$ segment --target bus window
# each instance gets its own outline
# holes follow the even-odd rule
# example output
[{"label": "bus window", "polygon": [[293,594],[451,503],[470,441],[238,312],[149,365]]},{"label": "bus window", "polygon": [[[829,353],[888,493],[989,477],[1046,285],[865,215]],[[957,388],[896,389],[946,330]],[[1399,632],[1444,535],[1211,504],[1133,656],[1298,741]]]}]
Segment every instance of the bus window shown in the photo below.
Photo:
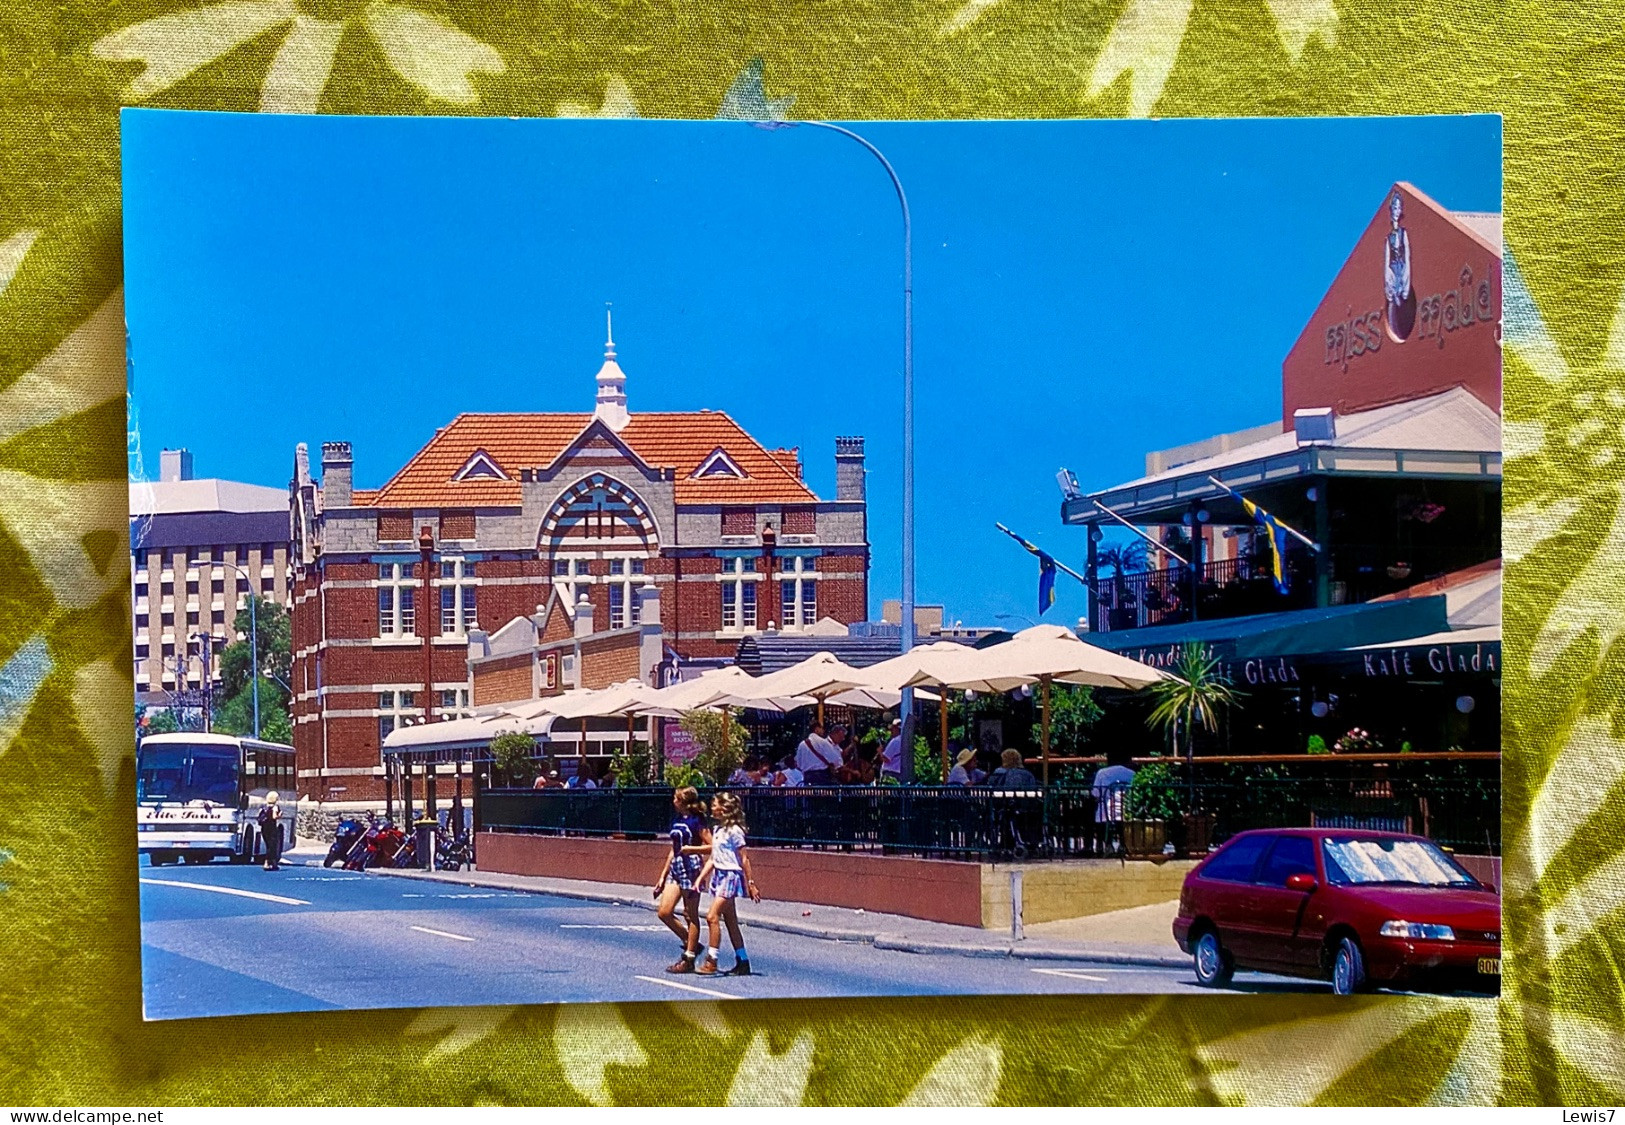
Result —
[{"label": "bus window", "polygon": [[138,763],[137,800],[180,800],[176,794],[184,791],[186,759],[188,755],[185,746],[156,744],[141,749]]}]

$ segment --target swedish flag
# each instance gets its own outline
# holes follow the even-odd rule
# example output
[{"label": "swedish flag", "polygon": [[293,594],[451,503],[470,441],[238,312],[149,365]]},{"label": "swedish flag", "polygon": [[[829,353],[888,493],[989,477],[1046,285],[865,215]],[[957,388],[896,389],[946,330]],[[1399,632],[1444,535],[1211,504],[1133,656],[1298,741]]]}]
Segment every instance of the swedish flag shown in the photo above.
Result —
[{"label": "swedish flag", "polygon": [[1038,611],[1040,616],[1055,603],[1055,583],[1057,571],[1057,565],[1054,558],[1031,542],[1000,525],[1001,529],[1011,536],[1025,549],[1036,556],[1040,563],[1040,570],[1038,590]]},{"label": "swedish flag", "polygon": [[1257,504],[1243,497],[1241,501],[1246,511],[1258,525],[1266,530],[1271,553],[1271,572],[1277,593],[1286,594],[1289,588],[1289,579],[1285,564],[1287,532],[1278,520]]}]

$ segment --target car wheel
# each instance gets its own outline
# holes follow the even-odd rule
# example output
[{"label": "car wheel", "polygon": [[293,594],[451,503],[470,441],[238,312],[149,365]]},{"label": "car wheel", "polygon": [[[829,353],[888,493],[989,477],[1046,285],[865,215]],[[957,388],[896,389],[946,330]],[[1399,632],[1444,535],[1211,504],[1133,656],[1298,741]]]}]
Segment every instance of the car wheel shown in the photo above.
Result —
[{"label": "car wheel", "polygon": [[1338,995],[1352,995],[1366,990],[1367,980],[1362,949],[1353,937],[1343,937],[1340,942],[1334,955],[1332,974],[1333,992]]},{"label": "car wheel", "polygon": [[1206,930],[1199,937],[1193,949],[1193,959],[1196,976],[1201,985],[1209,987],[1221,986],[1229,982],[1234,973],[1234,960],[1223,947],[1216,932],[1212,930]]}]

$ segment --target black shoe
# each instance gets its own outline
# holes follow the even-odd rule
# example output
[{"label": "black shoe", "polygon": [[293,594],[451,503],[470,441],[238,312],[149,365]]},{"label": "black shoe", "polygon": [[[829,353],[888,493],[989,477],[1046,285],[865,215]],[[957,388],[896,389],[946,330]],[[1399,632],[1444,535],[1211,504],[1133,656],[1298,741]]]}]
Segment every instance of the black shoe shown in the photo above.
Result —
[{"label": "black shoe", "polygon": [[733,968],[729,970],[727,975],[734,976],[748,976],[753,974],[748,960],[742,960],[737,962]]}]

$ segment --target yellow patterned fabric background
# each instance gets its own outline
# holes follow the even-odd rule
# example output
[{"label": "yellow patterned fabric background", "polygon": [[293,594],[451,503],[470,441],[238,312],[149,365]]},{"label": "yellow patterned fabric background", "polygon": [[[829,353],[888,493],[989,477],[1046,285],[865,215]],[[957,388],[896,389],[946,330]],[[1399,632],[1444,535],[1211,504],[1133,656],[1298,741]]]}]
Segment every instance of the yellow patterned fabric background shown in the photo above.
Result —
[{"label": "yellow patterned fabric background", "polygon": [[[460,0],[67,0],[5,5],[0,21],[0,966],[0,1102],[20,1104],[492,1103],[747,1103],[1617,1103],[1625,1100],[1625,334],[1625,10],[1608,2],[1506,0],[573,0],[481,4]],[[134,787],[128,609],[118,106],[279,112],[714,117],[758,58],[769,100],[799,116],[837,119],[1501,112],[1506,116],[1506,360],[1505,993],[1499,1002],[1407,997],[1235,996],[765,1002],[722,1010],[706,1003],[334,1013],[142,1024],[130,816]]]}]

